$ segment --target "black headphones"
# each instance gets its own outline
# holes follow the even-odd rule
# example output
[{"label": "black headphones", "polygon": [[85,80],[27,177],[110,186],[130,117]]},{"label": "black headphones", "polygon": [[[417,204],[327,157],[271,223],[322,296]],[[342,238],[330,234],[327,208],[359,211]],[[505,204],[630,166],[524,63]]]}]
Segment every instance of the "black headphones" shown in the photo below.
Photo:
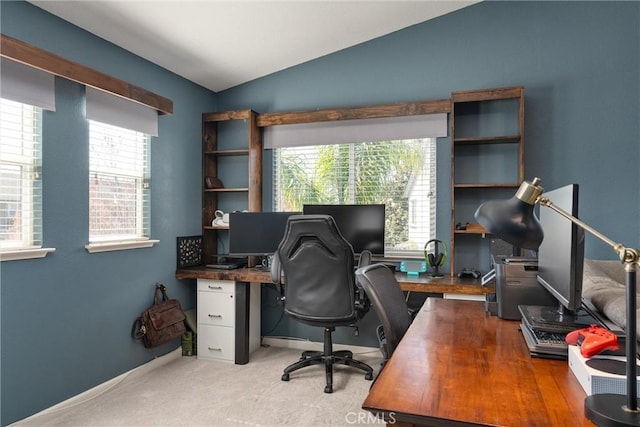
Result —
[{"label": "black headphones", "polygon": [[[448,255],[447,246],[445,242],[437,239],[432,239],[427,242],[424,247],[424,256],[425,260],[430,267],[439,267],[445,264]],[[428,247],[433,242],[434,246],[433,252],[429,252]],[[442,248],[442,252],[438,251],[440,246]]]}]

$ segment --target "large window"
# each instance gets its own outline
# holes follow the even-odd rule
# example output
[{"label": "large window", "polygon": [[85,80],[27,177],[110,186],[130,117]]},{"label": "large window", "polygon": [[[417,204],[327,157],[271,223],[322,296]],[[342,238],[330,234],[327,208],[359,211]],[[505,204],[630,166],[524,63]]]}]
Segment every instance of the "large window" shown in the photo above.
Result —
[{"label": "large window", "polygon": [[27,249],[40,247],[42,243],[42,196],[41,163],[42,128],[42,110],[37,107],[0,98],[0,244],[0,249]]},{"label": "large window", "polygon": [[385,256],[422,256],[424,244],[435,235],[436,138],[360,143],[278,148],[274,150],[274,211],[301,211],[304,204],[377,204],[382,203],[386,205],[386,217]]},{"label": "large window", "polygon": [[150,186],[149,153],[150,137],[146,134],[90,120],[90,136],[89,219],[89,237],[90,243],[147,239],[150,231]]}]

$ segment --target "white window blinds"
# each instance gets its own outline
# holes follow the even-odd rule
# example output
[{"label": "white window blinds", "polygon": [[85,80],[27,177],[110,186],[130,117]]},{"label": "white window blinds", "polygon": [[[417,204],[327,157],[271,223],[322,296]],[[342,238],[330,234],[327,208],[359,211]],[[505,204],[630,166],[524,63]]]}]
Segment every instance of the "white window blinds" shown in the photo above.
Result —
[{"label": "white window blinds", "polygon": [[143,133],[90,120],[90,144],[89,211],[90,218],[89,231],[90,243],[147,239],[150,232],[150,137]]},{"label": "white window blinds", "polygon": [[42,243],[42,194],[41,159],[42,124],[42,110],[38,107],[0,98],[0,249],[27,249],[40,247]]},{"label": "white window blinds", "polygon": [[274,211],[301,211],[304,204],[385,204],[385,257],[402,256],[421,258],[425,243],[435,235],[436,138],[417,139],[279,148],[274,151]]},{"label": "white window blinds", "polygon": [[[55,81],[53,75],[2,57],[0,61],[0,225],[0,249],[3,253],[2,260],[22,259],[41,256],[54,249],[39,250],[42,246],[43,235],[42,222],[42,178],[41,174],[42,158],[42,109],[55,110]],[[35,249],[39,251],[26,254]]]}]

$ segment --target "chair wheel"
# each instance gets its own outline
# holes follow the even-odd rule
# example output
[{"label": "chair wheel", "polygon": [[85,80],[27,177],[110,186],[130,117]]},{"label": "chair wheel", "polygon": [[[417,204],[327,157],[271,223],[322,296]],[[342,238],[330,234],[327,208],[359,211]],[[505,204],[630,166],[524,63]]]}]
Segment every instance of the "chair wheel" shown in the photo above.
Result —
[{"label": "chair wheel", "polygon": [[365,380],[373,380],[373,374],[371,373],[366,373],[365,376]]},{"label": "chair wheel", "polygon": [[290,377],[288,373],[284,373],[281,378],[282,381],[289,381],[290,379]]},{"label": "chair wheel", "polygon": [[332,387],[331,385],[326,385],[328,386],[325,386],[324,392],[327,393],[331,393],[333,392]]}]

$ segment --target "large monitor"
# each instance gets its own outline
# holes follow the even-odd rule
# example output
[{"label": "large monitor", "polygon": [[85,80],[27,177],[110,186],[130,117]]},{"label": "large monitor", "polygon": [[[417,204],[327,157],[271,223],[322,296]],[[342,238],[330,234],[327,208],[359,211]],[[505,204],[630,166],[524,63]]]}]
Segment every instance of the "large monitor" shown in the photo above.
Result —
[{"label": "large monitor", "polygon": [[[538,250],[538,265],[537,280],[557,301],[557,305],[552,307],[538,306],[519,306],[520,311],[527,324],[533,329],[564,333],[586,327],[593,323],[602,324],[596,312],[589,310],[582,310],[582,287],[584,256],[584,230],[550,208],[541,205],[540,210],[540,219],[544,232],[544,238]],[[560,208],[573,216],[578,218],[578,184],[573,184],[549,191],[543,195]]]},{"label": "large monitor", "polygon": [[385,204],[339,205],[319,205],[308,204],[303,206],[303,214],[323,214],[332,216],[337,226],[341,233],[352,246],[355,254],[359,254],[368,249],[373,255],[380,256],[384,256],[385,214]]},{"label": "large monitor", "polygon": [[280,242],[283,237],[288,217],[297,214],[301,212],[235,212],[229,214],[229,255],[234,257],[253,256],[266,256],[273,255],[276,251]]},{"label": "large monitor", "polygon": [[[584,233],[583,229],[551,209],[544,207],[540,207],[540,219],[544,232],[544,238],[538,250],[538,282],[558,300],[564,310],[575,313],[582,305],[582,289],[584,254]],[[578,184],[572,184],[544,193],[546,197],[557,206],[573,216],[578,218]]]}]

